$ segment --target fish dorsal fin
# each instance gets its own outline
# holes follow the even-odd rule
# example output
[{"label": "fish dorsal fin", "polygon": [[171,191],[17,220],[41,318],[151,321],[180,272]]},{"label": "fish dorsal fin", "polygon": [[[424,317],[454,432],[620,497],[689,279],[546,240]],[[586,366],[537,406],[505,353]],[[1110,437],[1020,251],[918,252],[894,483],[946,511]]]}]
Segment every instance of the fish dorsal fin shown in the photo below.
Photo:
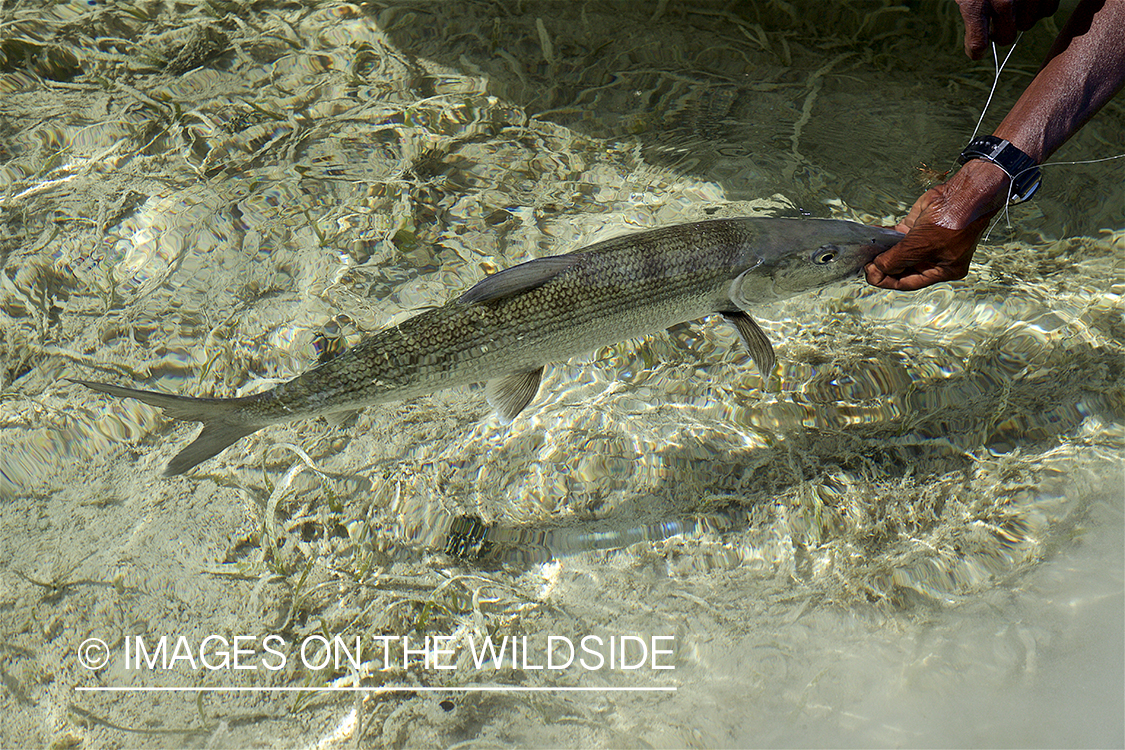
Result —
[{"label": "fish dorsal fin", "polygon": [[772,345],[765,333],[752,317],[743,311],[722,312],[723,317],[735,327],[743,343],[746,347],[764,379],[768,380],[775,366],[776,358]]},{"label": "fish dorsal fin", "polygon": [[486,386],[486,398],[503,421],[510,422],[530,403],[538,391],[543,367],[532,370],[514,373],[487,381]]},{"label": "fish dorsal fin", "polygon": [[531,290],[541,286],[554,277],[578,263],[582,256],[576,254],[565,254],[535,259],[504,270],[483,279],[463,294],[457,301],[463,304],[477,304]]}]

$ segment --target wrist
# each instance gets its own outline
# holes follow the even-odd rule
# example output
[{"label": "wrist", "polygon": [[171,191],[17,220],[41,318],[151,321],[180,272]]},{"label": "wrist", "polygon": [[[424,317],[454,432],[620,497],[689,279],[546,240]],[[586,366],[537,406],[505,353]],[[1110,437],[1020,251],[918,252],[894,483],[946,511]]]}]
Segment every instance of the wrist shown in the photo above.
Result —
[{"label": "wrist", "polygon": [[1004,139],[1034,160],[1037,164],[1041,164],[1045,159],[1045,149],[1042,130],[1037,131],[1033,129],[1021,128],[1010,128],[1002,123],[993,133],[996,137]]},{"label": "wrist", "polygon": [[1041,173],[1036,160],[1025,153],[1012,143],[995,135],[974,137],[962,152],[959,158],[961,164],[977,159],[994,164],[1010,177],[1006,196],[1009,203],[1019,203],[1028,200],[1035,194],[1041,183]]},{"label": "wrist", "polygon": [[960,170],[943,185],[946,202],[946,211],[942,222],[951,228],[962,229],[986,214],[991,214],[1003,207],[1006,201],[1010,178],[1003,169],[992,163],[976,158],[963,165]]}]

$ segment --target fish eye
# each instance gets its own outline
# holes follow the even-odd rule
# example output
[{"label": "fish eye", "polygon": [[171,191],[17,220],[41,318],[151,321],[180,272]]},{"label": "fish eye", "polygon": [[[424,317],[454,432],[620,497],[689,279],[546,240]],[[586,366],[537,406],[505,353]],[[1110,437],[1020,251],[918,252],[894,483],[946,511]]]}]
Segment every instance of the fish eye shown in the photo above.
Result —
[{"label": "fish eye", "polygon": [[835,260],[838,254],[838,248],[830,245],[819,248],[812,257],[813,262],[819,265],[828,264]]}]

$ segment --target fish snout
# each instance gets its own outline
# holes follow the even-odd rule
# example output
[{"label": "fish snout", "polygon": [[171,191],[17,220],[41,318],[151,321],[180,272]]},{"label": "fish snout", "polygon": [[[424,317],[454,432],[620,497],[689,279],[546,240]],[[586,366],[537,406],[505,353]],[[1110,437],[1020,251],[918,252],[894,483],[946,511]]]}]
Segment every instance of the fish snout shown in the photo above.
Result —
[{"label": "fish snout", "polygon": [[[860,270],[876,257],[900,242],[905,235],[893,228],[858,224],[853,224],[851,236],[844,242],[832,243],[826,246],[835,250],[833,259],[841,275],[849,275]],[[821,262],[815,254],[812,259],[814,264]]]},{"label": "fish snout", "polygon": [[889,227],[862,225],[857,225],[862,227],[860,236],[855,239],[851,245],[852,250],[851,259],[856,265],[857,270],[861,270],[876,257],[900,242],[904,238],[905,234]]},{"label": "fish snout", "polygon": [[905,236],[905,234],[892,228],[887,227],[871,226],[872,234],[870,243],[875,252],[873,252],[871,258],[889,249],[900,242]]}]

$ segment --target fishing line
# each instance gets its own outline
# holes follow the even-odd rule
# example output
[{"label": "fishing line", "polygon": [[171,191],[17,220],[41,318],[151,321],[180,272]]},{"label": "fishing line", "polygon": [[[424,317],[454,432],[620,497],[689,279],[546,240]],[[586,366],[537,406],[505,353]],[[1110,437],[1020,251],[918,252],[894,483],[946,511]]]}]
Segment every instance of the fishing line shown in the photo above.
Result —
[{"label": "fishing line", "polygon": [[[1040,168],[1051,166],[1074,165],[1094,164],[1119,159],[1125,158],[1125,153],[1115,155],[1091,160],[1063,161],[1055,161],[1045,162],[1039,166]],[[1009,212],[1012,189],[1012,185],[1015,179],[1024,173],[1036,167],[1030,167],[1017,173],[1011,177],[1006,198],[1004,212],[1003,216],[1007,224],[1008,229],[1012,229]],[[983,237],[981,241],[988,241],[992,231],[998,222],[994,221],[990,226],[988,230]]]},{"label": "fishing line", "polygon": [[[994,64],[994,79],[987,99],[969,140],[971,142],[979,130],[993,98],[1001,74],[1003,70],[1023,35],[1020,31],[1015,40],[1002,61],[1000,61],[995,42],[991,42]],[[1045,162],[1038,167],[1062,165],[1072,165],[1093,164],[1117,159],[1125,158],[1125,153],[1091,160]],[[1036,168],[1031,167],[1010,177],[1004,204],[1003,218],[1009,229],[1011,229],[1010,213],[1011,199],[1015,178],[1027,171]],[[982,239],[988,242],[992,230],[998,222],[993,222]]]},{"label": "fishing line", "polygon": [[[990,105],[999,82],[1000,75],[1017,46],[1023,34],[1021,30],[1002,61],[1000,61],[995,40],[990,43],[994,61],[994,79],[983,109],[968,141],[971,142],[979,130]],[[1009,181],[1004,211],[1004,218],[1011,229],[1010,217],[1008,213],[1008,208],[1014,181],[1014,175]],[[997,223],[993,221],[983,238],[984,242],[988,240],[992,230]],[[956,159],[952,166],[957,167]]]},{"label": "fishing line", "polygon": [[976,125],[969,139],[970,142],[978,132],[992,100],[999,81],[1000,76],[1004,67],[1016,48],[1024,32],[1019,32],[1016,38],[1004,59],[1003,62],[999,62],[997,50],[995,42],[991,42],[991,46],[994,60],[994,80],[987,99]]}]

